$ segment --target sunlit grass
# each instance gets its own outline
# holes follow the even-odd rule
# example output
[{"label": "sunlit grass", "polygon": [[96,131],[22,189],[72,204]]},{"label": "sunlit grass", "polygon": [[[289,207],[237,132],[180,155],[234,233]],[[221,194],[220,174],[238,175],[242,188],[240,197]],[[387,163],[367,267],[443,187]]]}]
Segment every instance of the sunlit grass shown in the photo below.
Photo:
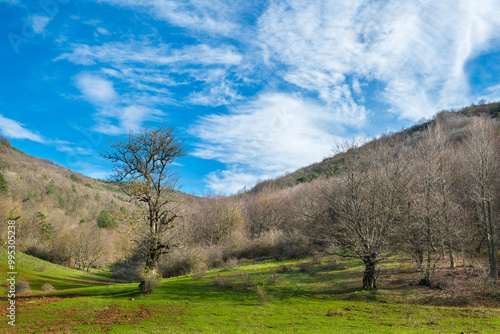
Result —
[{"label": "sunlit grass", "polygon": [[[404,294],[383,284],[378,291],[360,291],[363,263],[356,260],[338,260],[333,262],[331,258],[319,263],[311,259],[276,262],[270,261],[257,262],[247,261],[232,270],[216,269],[203,274],[163,279],[153,294],[139,295],[137,283],[113,285],[95,285],[91,287],[76,287],[71,280],[63,283],[66,274],[78,277],[79,273],[63,268],[47,268],[46,275],[55,275],[52,279],[73,288],[52,292],[43,299],[39,296],[18,299],[17,333],[81,332],[138,333],[189,333],[194,332],[217,333],[293,332],[302,333],[376,333],[477,332],[492,333],[500,331],[500,311],[496,309],[484,309],[422,306],[409,303]],[[388,269],[397,267],[398,261],[386,263]],[[0,330],[10,330],[4,320],[0,325]],[[36,267],[39,262],[34,258],[31,266]],[[40,275],[30,274],[33,280],[39,279]]]}]

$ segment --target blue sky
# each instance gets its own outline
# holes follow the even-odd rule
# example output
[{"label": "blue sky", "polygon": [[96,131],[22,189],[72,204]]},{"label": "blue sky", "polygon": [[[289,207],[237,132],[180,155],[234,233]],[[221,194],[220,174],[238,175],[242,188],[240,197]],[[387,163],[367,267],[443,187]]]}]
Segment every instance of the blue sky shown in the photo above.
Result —
[{"label": "blue sky", "polygon": [[496,0],[433,1],[371,1],[351,0],[309,1],[205,0],[183,1],[151,0],[46,0],[38,1],[0,0],[0,132],[12,140],[14,146],[31,155],[49,159],[91,177],[106,178],[113,167],[97,155],[110,138],[139,129],[146,124],[168,123],[175,127],[191,153],[177,162],[184,191],[202,195],[210,193],[233,193],[244,187],[251,187],[258,181],[282,175],[330,156],[334,145],[351,138],[363,139],[406,127],[441,110],[461,107],[484,100],[489,102],[500,101],[500,2]]}]

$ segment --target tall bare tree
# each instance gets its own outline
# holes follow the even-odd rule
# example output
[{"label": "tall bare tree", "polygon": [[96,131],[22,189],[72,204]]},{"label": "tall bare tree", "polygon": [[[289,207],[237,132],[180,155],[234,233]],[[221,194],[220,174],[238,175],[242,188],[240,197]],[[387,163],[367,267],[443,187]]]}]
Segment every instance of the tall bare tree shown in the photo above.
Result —
[{"label": "tall bare tree", "polygon": [[433,279],[431,276],[433,252],[439,254],[434,265],[444,256],[444,247],[447,247],[451,268],[455,267],[453,248],[453,223],[457,209],[453,197],[453,192],[451,186],[452,181],[453,151],[448,139],[449,137],[445,125],[442,121],[438,120],[423,134],[422,139],[416,149],[414,163],[414,174],[417,179],[415,184],[412,205],[412,215],[408,224],[416,234],[407,237],[415,238],[421,245],[416,245],[419,250],[426,253],[426,262],[422,284],[430,285]]},{"label": "tall bare tree", "polygon": [[500,136],[497,125],[492,120],[484,118],[474,119],[470,127],[470,133],[466,142],[467,152],[465,160],[465,166],[470,178],[473,195],[478,207],[478,214],[484,230],[484,237],[487,245],[488,251],[490,270],[490,276],[498,281],[497,252],[497,236],[496,225],[498,221],[497,214],[497,204],[499,182],[500,162]]},{"label": "tall bare tree", "polygon": [[146,263],[139,287],[142,292],[152,292],[148,289],[150,278],[158,276],[158,260],[162,254],[167,254],[171,246],[166,238],[167,231],[173,227],[174,220],[180,215],[176,204],[180,201],[178,177],[172,167],[175,160],[185,155],[186,151],[181,140],[177,136],[172,127],[161,126],[157,128],[151,128],[147,127],[137,132],[132,132],[125,138],[117,138],[109,142],[111,150],[102,152],[101,156],[113,162],[115,166],[114,170],[113,179],[119,183],[122,189],[132,200],[144,203],[146,207],[145,218],[148,228],[148,234],[145,242],[146,254]]}]

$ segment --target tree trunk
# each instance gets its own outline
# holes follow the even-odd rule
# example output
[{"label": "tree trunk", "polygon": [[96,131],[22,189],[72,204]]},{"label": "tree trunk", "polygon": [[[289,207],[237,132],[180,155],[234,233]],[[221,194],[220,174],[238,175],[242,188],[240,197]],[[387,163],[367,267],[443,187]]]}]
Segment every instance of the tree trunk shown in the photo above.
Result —
[{"label": "tree trunk", "polygon": [[377,272],[376,267],[379,260],[378,261],[378,256],[374,255],[370,256],[366,256],[363,260],[365,264],[365,268],[363,280],[363,288],[364,290],[368,290],[377,289],[376,282]]},{"label": "tree trunk", "polygon": [[497,258],[496,251],[496,247],[494,231],[494,226],[491,217],[491,202],[488,200],[482,200],[483,219],[485,224],[486,236],[490,268],[490,277],[494,278],[496,282],[498,279]]},{"label": "tree trunk", "polygon": [[432,236],[430,226],[430,222],[429,218],[425,219],[427,220],[426,225],[427,225],[426,229],[427,247],[427,260],[425,272],[425,276],[422,282],[425,283],[422,285],[430,285],[431,281],[430,274],[431,270],[432,254]]},{"label": "tree trunk", "polygon": [[159,258],[162,253],[162,249],[167,247],[159,243],[158,236],[154,236],[154,237],[150,239],[150,244],[149,248],[148,257],[146,260],[146,265],[143,273],[140,278],[139,290],[143,293],[149,293],[153,292],[157,280],[161,278],[158,272],[158,264]]},{"label": "tree trunk", "polygon": [[448,249],[450,264],[450,269],[455,269],[456,265],[455,266],[455,261],[453,252],[453,248],[451,243],[448,243]]},{"label": "tree trunk", "polygon": [[467,269],[465,256],[464,245],[462,245],[462,258],[463,266],[465,274],[468,274],[468,270]]},{"label": "tree trunk", "polygon": [[417,249],[415,252],[416,263],[417,265],[418,270],[423,270],[423,267],[424,253],[422,249]]}]

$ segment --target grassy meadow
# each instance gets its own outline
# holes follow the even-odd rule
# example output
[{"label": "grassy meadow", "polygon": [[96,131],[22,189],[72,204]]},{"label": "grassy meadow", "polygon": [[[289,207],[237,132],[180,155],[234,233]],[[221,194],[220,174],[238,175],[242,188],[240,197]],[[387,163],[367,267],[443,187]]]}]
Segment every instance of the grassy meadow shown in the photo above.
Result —
[{"label": "grassy meadow", "polygon": [[[500,303],[494,298],[483,302],[471,296],[456,295],[452,277],[438,292],[416,285],[403,284],[416,279],[415,273],[403,266],[397,258],[391,259],[384,264],[379,280],[379,290],[360,291],[360,281],[364,267],[361,261],[331,257],[278,262],[270,260],[233,263],[221,269],[206,271],[200,270],[190,275],[162,280],[153,294],[139,295],[137,283],[122,284],[111,279],[105,270],[85,272],[62,267],[19,253],[18,280],[23,279],[30,283],[32,291],[17,296],[16,325],[15,329],[7,324],[5,297],[1,299],[3,320],[0,324],[0,331],[10,333],[248,333],[370,333],[495,333],[500,331]],[[51,283],[57,291],[45,292],[39,291],[43,283]],[[0,264],[6,263],[5,252],[1,251]],[[4,285],[2,295],[6,296]],[[8,271],[1,267],[3,273]]]}]

